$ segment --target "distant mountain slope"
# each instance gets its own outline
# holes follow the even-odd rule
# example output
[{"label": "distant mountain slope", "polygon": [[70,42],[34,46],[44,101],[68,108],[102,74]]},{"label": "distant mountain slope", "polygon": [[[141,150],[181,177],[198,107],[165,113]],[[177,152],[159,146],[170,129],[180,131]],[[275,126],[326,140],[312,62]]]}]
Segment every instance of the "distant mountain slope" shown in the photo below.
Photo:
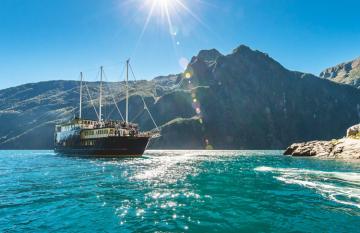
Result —
[{"label": "distant mountain slope", "polygon": [[[0,90],[0,148],[27,148],[31,149],[48,148],[52,148],[53,140],[54,125],[69,120],[78,114],[79,86],[79,82],[73,81],[50,81],[44,82],[27,84],[16,87]],[[181,102],[178,107],[180,112],[173,111],[173,113],[161,114],[165,111],[162,106],[168,106],[167,101],[174,101],[166,95],[172,89],[169,89],[177,78],[176,75],[150,81],[139,81],[137,84],[131,83],[131,87],[137,89],[130,91],[130,119],[135,119],[142,124],[143,129],[151,129],[154,127],[152,121],[145,112],[143,103],[139,95],[143,96],[149,106],[153,106],[154,114],[157,118],[158,122],[163,124],[178,116],[189,117],[188,110],[181,108]],[[120,109],[125,110],[124,100],[123,83],[104,83],[105,94],[103,105],[103,110],[105,118],[121,119],[113,102],[113,96],[116,101]],[[83,115],[92,119],[97,119],[96,115],[85,87],[84,94]],[[87,83],[91,98],[96,108],[98,107],[97,97],[98,95],[98,83]],[[161,99],[157,96],[157,92],[163,93]]]},{"label": "distant mountain slope", "polygon": [[[350,86],[337,84],[306,73],[290,71],[286,69],[266,54],[241,45],[228,55],[223,55],[214,49],[201,51],[192,60],[184,74],[159,77],[149,81],[142,81],[130,84],[137,89],[131,92],[130,105],[130,119],[134,119],[144,129],[154,128],[151,120],[143,108],[143,104],[139,95],[143,95],[162,132],[162,137],[151,141],[151,148],[176,149],[200,149],[204,148],[227,149],[277,149],[284,148],[293,142],[317,139],[330,139],[340,137],[348,127],[360,121],[360,90]],[[78,99],[78,81],[49,81],[0,90],[0,149],[14,148],[19,149],[52,148],[54,124],[70,119],[77,113]],[[113,83],[109,86],[120,109],[124,110],[124,98],[121,88],[122,83]],[[112,98],[109,94],[105,99],[104,115],[114,118],[120,118],[114,106]],[[89,101],[84,103],[84,115],[94,119],[96,116]],[[97,83],[87,83],[94,100],[97,95]]]},{"label": "distant mountain slope", "polygon": [[322,72],[320,73],[320,77],[323,78],[340,83],[349,84],[349,85],[353,85],[358,88],[360,88],[360,57],[352,61],[344,63],[342,63],[336,66],[328,68]]}]

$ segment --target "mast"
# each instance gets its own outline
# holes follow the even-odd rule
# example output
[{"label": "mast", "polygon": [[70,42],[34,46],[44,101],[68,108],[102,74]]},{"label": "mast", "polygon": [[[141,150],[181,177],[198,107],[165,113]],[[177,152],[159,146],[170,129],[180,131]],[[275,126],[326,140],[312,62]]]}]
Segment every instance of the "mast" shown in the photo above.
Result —
[{"label": "mast", "polygon": [[82,88],[83,74],[84,73],[80,72],[80,89],[79,104],[79,119],[83,118],[82,117]]},{"label": "mast", "polygon": [[128,86],[128,82],[129,66],[129,58],[126,62],[126,124],[128,121],[128,109],[129,111],[128,104],[129,95]]},{"label": "mast", "polygon": [[99,114],[98,119],[100,123],[102,120],[102,86],[103,66],[101,66],[100,69],[100,83],[99,90],[100,88],[99,93]]}]

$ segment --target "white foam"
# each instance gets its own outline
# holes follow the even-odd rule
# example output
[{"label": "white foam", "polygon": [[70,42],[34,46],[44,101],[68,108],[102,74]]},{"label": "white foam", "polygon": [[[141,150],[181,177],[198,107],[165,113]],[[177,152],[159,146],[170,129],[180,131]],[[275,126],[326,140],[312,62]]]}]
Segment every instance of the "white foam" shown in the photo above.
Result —
[{"label": "white foam", "polygon": [[301,175],[299,174],[306,175],[314,175],[321,176],[325,178],[336,178],[340,180],[357,184],[360,184],[360,173],[348,172],[331,172],[315,170],[300,169],[292,168],[275,168],[263,166],[261,166],[254,169],[256,171],[270,172],[270,171],[284,174],[293,175]]},{"label": "white foam", "polygon": [[[287,184],[294,184],[302,186],[307,188],[312,189],[326,198],[341,204],[354,206],[360,209],[360,173],[346,172],[329,172],[325,171],[313,170],[290,168],[275,168],[262,166],[255,168],[256,171],[267,172],[271,172],[275,173],[275,178],[278,180]],[[341,182],[345,185],[339,186],[333,183],[337,181],[337,182]]]},{"label": "white foam", "polygon": [[254,169],[256,171],[261,171],[266,172],[276,170],[274,168],[263,166],[261,166]]},{"label": "white foam", "polygon": [[[355,206],[355,207],[360,208],[360,190],[355,188],[347,187],[340,187],[335,185],[316,182],[304,180],[293,179],[284,177],[276,177],[276,179],[288,184],[295,184],[300,185],[304,187],[316,190],[318,193],[327,198],[333,201],[343,204]],[[345,197],[344,198],[349,200],[347,201],[339,198],[341,197]],[[354,200],[356,201],[350,201],[350,199]]]}]

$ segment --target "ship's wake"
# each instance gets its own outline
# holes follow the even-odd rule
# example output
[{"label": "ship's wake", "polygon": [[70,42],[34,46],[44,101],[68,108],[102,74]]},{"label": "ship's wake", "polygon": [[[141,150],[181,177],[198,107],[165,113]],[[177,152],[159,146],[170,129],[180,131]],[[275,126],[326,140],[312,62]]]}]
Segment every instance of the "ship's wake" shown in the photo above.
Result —
[{"label": "ship's wake", "polygon": [[280,168],[266,167],[262,166],[255,168],[255,171],[262,172],[270,172],[274,174],[274,178],[284,183],[289,184],[293,184],[298,185],[314,190],[321,195],[326,198],[333,201],[346,205],[354,206],[360,209],[360,173],[348,172],[331,172],[315,170],[311,170],[291,168]]}]

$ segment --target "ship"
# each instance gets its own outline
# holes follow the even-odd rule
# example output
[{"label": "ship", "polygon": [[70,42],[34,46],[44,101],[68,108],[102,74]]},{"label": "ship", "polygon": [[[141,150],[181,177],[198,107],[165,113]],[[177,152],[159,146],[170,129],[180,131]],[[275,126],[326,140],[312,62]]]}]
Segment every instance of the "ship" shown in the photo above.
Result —
[{"label": "ship", "polygon": [[79,116],[67,122],[55,126],[55,132],[54,139],[55,143],[54,152],[61,154],[85,157],[137,157],[142,156],[151,138],[160,136],[158,128],[144,100],[144,107],[148,112],[157,129],[145,132],[141,132],[138,124],[133,123],[128,121],[129,113],[129,59],[126,62],[126,77],[125,82],[126,98],[125,109],[126,107],[125,119],[121,120],[104,120],[102,116],[102,101],[103,67],[100,67],[99,105],[99,109],[96,113],[99,119],[95,120],[86,119],[82,117],[82,108],[83,76],[81,71],[80,76]]}]

